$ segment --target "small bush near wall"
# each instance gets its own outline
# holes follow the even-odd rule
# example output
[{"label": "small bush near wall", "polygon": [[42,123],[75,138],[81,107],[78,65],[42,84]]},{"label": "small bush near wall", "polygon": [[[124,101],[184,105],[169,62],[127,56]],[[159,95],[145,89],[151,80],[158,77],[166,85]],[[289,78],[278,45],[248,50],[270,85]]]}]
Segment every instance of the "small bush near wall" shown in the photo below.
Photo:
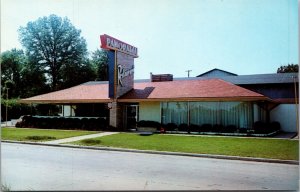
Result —
[{"label": "small bush near wall", "polygon": [[178,127],[175,123],[169,123],[165,125],[164,126],[167,132],[168,131],[176,131]]},{"label": "small bush near wall", "polygon": [[273,122],[271,122],[270,125],[271,130],[276,131],[281,129],[281,126],[279,122],[275,121]]},{"label": "small bush near wall", "polygon": [[255,130],[255,131],[260,129],[264,129],[266,127],[266,123],[261,121],[257,121],[255,122],[254,122],[253,126],[253,130]]},{"label": "small bush near wall", "polygon": [[203,124],[200,128],[200,132],[211,132],[212,130],[212,125],[210,124]]},{"label": "small bush near wall", "polygon": [[241,133],[248,133],[248,130],[250,129],[244,128],[240,128],[236,130],[236,132]]},{"label": "small bush near wall", "polygon": [[72,129],[92,130],[106,130],[107,128],[107,121],[103,118],[81,118],[83,119],[77,118],[53,117],[39,117],[27,116],[23,116],[21,121],[16,123],[16,127],[25,128],[31,128],[52,129],[67,129],[74,130]]},{"label": "small bush near wall", "polygon": [[180,131],[191,132],[189,130],[189,126],[186,124],[180,124],[178,127],[178,131]]},{"label": "small bush near wall", "polygon": [[190,132],[199,132],[200,128],[200,126],[193,124],[192,123],[189,127]]},{"label": "small bush near wall", "polygon": [[138,122],[137,123],[137,130],[140,132],[156,132],[156,131],[160,130],[161,126],[161,124],[155,121],[149,121],[143,120]]},{"label": "small bush near wall", "polygon": [[212,128],[213,129],[210,131],[214,132],[218,132],[216,133],[221,132],[224,130],[224,126],[220,124],[215,124]]},{"label": "small bush near wall", "polygon": [[258,121],[254,123],[253,126],[254,133],[260,134],[264,134],[269,133],[280,130],[281,128],[280,123],[275,121],[270,123],[266,123],[261,121]]},{"label": "small bush near wall", "polygon": [[89,122],[87,118],[82,118],[81,121],[81,129],[84,130],[89,130]]},{"label": "small bush near wall", "polygon": [[143,120],[138,122],[137,123],[137,127],[153,127],[159,129],[161,126],[161,124],[155,121],[149,121]]},{"label": "small bush near wall", "polygon": [[238,128],[234,125],[227,125],[223,130],[224,133],[232,133],[236,131],[237,129]]}]

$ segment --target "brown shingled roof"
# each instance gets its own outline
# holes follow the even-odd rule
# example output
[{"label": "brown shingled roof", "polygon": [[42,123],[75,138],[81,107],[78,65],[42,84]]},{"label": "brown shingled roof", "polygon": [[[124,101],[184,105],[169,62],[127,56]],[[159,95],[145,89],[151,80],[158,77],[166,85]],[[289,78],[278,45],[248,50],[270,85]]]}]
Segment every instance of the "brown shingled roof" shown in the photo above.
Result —
[{"label": "brown shingled roof", "polygon": [[219,79],[210,79],[208,80],[185,80],[162,82],[152,82],[134,83],[134,89],[119,99],[123,101],[140,100],[264,100],[268,98],[255,92],[249,90]]},{"label": "brown shingled roof", "polygon": [[[237,100],[235,101],[248,100],[266,100],[268,98],[260,94],[224,81],[219,79],[211,79],[207,80],[185,80],[162,82],[141,82],[133,84],[135,88],[117,100],[121,102],[128,102],[149,101],[153,100],[162,101],[171,100],[208,101]],[[21,102],[28,103],[90,103],[109,102],[112,100],[108,96],[108,83],[96,83],[87,83],[66,89],[21,100]]]},{"label": "brown shingled roof", "polygon": [[25,99],[22,99],[21,102],[26,103],[101,103],[110,102],[110,98],[108,98],[108,84],[102,84],[104,83],[98,84],[85,84],[87,83],[83,84],[66,89],[36,96]]}]

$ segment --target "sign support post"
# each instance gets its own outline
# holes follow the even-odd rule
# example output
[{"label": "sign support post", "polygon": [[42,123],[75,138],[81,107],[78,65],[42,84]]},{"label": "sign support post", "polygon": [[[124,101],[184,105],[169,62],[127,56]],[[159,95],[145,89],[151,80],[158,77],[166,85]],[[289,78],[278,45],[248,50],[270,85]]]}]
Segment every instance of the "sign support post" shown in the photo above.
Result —
[{"label": "sign support post", "polygon": [[108,66],[109,70],[108,74],[109,78],[109,96],[113,101],[110,110],[110,116],[109,125],[119,130],[124,130],[123,123],[123,105],[116,100],[128,92],[133,89],[134,81],[134,58],[138,58],[137,48],[105,34],[100,36],[101,48],[109,50],[108,53]]}]

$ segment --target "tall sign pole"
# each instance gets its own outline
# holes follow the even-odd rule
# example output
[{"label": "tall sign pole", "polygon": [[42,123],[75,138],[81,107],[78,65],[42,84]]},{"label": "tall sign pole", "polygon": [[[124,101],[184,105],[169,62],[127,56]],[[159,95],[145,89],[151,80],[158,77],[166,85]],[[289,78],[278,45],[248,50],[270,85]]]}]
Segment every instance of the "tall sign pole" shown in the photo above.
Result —
[{"label": "tall sign pole", "polygon": [[133,89],[134,83],[134,58],[138,58],[138,49],[135,47],[108,35],[104,34],[105,35],[100,35],[101,48],[108,50],[108,65],[109,87],[109,96],[113,101],[110,106],[110,126],[117,128],[119,131],[123,126],[123,114],[122,105],[117,102],[117,99],[128,92]]}]

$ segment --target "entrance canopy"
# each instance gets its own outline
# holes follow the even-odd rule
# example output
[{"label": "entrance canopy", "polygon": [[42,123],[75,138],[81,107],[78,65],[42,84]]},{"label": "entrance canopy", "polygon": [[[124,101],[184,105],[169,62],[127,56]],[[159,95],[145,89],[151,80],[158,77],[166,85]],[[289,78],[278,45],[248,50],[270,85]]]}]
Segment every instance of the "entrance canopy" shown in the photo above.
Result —
[{"label": "entrance canopy", "polygon": [[[194,80],[182,80],[162,82],[134,82],[134,88],[126,94],[117,99],[118,102],[129,102],[152,101],[255,101],[270,100],[268,97],[219,79],[198,80],[192,79]],[[66,89],[49,93],[36,96],[21,100],[22,103],[51,103],[55,104],[74,103],[106,103],[114,101],[108,97],[108,82],[96,82],[89,82]]]}]

